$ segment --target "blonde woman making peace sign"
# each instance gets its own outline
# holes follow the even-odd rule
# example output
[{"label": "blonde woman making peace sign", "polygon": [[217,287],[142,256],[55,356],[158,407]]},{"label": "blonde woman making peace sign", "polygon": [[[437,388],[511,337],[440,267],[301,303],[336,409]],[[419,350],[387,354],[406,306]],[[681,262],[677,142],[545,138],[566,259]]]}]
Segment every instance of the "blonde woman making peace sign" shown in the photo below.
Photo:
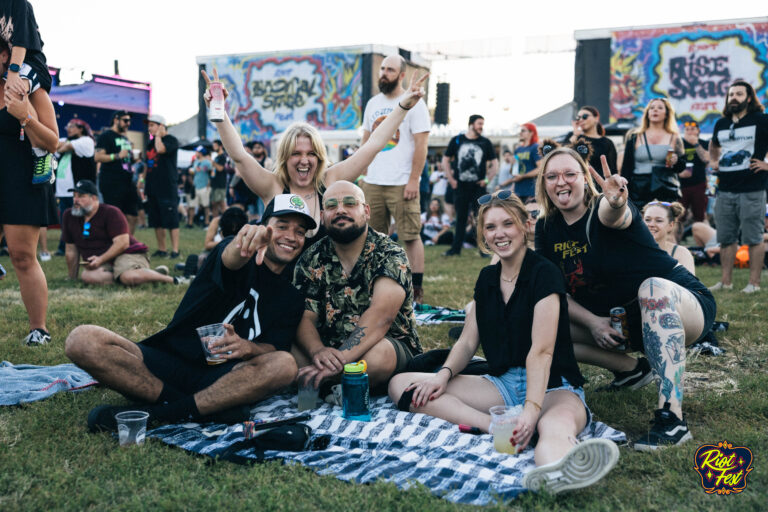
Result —
[{"label": "blonde woman making peace sign", "polygon": [[[651,431],[634,442],[634,448],[644,451],[680,444],[692,438],[682,411],[685,348],[708,332],[714,320],[716,306],[711,293],[690,273],[656,244],[637,209],[628,199],[627,180],[619,175],[612,175],[605,158],[601,158],[603,176],[586,165],[576,150],[545,142],[542,172],[537,181],[537,197],[542,209],[536,228],[536,250],[560,267],[566,281],[572,337],[577,360],[611,370],[616,378],[605,390],[625,388],[636,389],[652,381],[652,369],[660,378],[658,405]],[[608,312],[616,306],[626,309],[627,327],[623,333],[612,328]],[[638,360],[626,354],[631,350],[646,354]],[[605,194],[597,195],[595,183],[601,187]]]}]

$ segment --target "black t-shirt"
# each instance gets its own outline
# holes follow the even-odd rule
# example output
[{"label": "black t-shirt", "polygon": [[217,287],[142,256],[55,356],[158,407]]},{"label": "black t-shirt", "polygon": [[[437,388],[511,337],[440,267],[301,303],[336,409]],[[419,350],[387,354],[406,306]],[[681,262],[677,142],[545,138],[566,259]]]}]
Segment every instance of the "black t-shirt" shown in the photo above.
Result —
[{"label": "black t-shirt", "polygon": [[623,230],[609,228],[600,223],[596,209],[590,221],[590,237],[588,242],[586,235],[590,209],[578,221],[569,226],[559,212],[538,220],[535,233],[535,250],[559,267],[565,279],[566,291],[580,304],[597,316],[608,316],[610,308],[626,305],[636,298],[641,282],[650,277],[668,278],[677,282],[671,275],[672,269],[677,265],[677,261],[659,248],[649,231],[636,207],[629,201],[633,216],[632,225]]},{"label": "black t-shirt", "polygon": [[[216,156],[214,162],[214,171],[212,176],[210,180],[210,187],[213,189],[222,189],[226,187],[226,179],[227,155],[223,153]],[[217,166],[222,166],[221,170],[218,169]]]},{"label": "black t-shirt", "polygon": [[178,199],[178,185],[177,154],[179,146],[178,140],[173,135],[165,135],[162,139],[166,149],[165,153],[158,153],[155,147],[155,143],[154,139],[149,143],[146,153],[147,160],[146,177],[146,186],[145,191],[148,196],[163,199]]},{"label": "black t-shirt", "polygon": [[[693,163],[692,174],[691,178],[680,178],[680,186],[683,188],[697,185],[706,181],[706,163],[700,159],[696,151],[696,145],[691,144],[684,139],[683,140],[686,163]],[[705,151],[708,150],[708,142],[699,138],[698,143]]]},{"label": "black t-shirt", "polygon": [[733,123],[731,119],[723,117],[716,122],[714,127],[712,143],[720,147],[720,160],[718,164],[719,190],[726,192],[747,192],[763,190],[768,187],[768,172],[753,172],[749,167],[751,158],[763,160],[768,150],[768,115],[758,112],[753,112],[740,119],[738,123]]},{"label": "black t-shirt", "polygon": [[581,386],[585,381],[579,370],[574,354],[570,334],[566,295],[561,276],[553,264],[531,250],[527,250],[515,288],[508,302],[504,303],[500,285],[501,263],[483,268],[476,283],[474,294],[480,342],[489,365],[489,374],[499,376],[514,367],[525,367],[527,357],[532,345],[531,335],[533,324],[534,308],[539,301],[555,293],[560,297],[560,306],[557,332],[547,388],[562,387],[561,377],[565,377],[573,386]]},{"label": "black t-shirt", "polygon": [[122,159],[118,158],[115,154],[115,160],[101,163],[99,178],[100,182],[123,182],[132,180],[131,159],[132,144],[126,137],[117,133],[110,128],[100,135],[96,143],[96,151],[102,149],[109,155],[118,153],[124,149],[128,149],[129,155]]},{"label": "black t-shirt", "polygon": [[487,162],[491,161],[497,158],[495,151],[490,140],[482,136],[475,139],[469,139],[463,133],[452,138],[445,152],[445,156],[453,159],[451,166],[453,170],[454,178],[461,183],[474,183],[485,178],[486,174]]},{"label": "black t-shirt", "polygon": [[227,237],[211,253],[185,295],[167,328],[141,342],[168,351],[188,360],[202,362],[204,357],[202,346],[195,329],[201,326],[220,322],[232,324],[237,335],[256,343],[268,343],[278,350],[289,351],[295,339],[298,326],[304,310],[304,300],[290,281],[290,274],[284,271],[281,275],[273,274],[265,264],[257,265],[253,258],[241,269],[234,271],[226,268],[221,261],[221,254],[234,237]]},{"label": "black t-shirt", "polygon": [[600,158],[601,155],[605,155],[609,166],[612,172],[616,172],[617,168],[617,152],[614,143],[607,137],[592,138],[584,136],[593,148],[593,153],[590,159],[589,164],[596,170],[602,174],[602,164]]}]

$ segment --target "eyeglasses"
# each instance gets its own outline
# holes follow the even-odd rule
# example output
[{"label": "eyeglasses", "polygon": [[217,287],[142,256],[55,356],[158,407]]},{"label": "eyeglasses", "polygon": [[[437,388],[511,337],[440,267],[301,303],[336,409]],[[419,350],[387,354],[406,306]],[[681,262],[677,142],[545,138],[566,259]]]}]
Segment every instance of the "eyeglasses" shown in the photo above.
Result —
[{"label": "eyeglasses", "polygon": [[653,201],[648,203],[647,202],[647,206],[658,206],[671,207],[672,203],[659,201]]},{"label": "eyeglasses", "polygon": [[132,118],[121,118],[120,121],[126,123],[130,123],[131,119]]},{"label": "eyeglasses", "polygon": [[83,226],[83,233],[82,233],[84,237],[88,237],[90,234],[91,223],[89,222],[85,222]]},{"label": "eyeglasses", "polygon": [[689,121],[691,122],[686,122],[684,123],[684,127],[694,127],[698,128],[698,123],[697,123],[694,121]]},{"label": "eyeglasses", "polygon": [[354,207],[363,202],[354,196],[343,196],[341,200],[334,198],[330,198],[325,200],[323,204],[325,210],[333,210],[339,207],[340,201],[342,205],[346,207]]},{"label": "eyeglasses", "polygon": [[501,200],[505,200],[509,199],[512,195],[512,190],[504,189],[492,194],[486,194],[480,197],[479,197],[477,201],[479,205],[484,205],[488,203],[495,197]]},{"label": "eyeglasses", "polygon": [[731,123],[730,127],[729,136],[729,140],[734,140],[735,138],[735,123]]},{"label": "eyeglasses", "polygon": [[566,171],[561,173],[555,172],[549,172],[544,175],[544,180],[548,183],[553,184],[557,182],[560,176],[567,183],[572,183],[577,180],[579,176],[583,174],[579,172],[573,171]]},{"label": "eyeglasses", "polygon": [[585,113],[584,114],[578,115],[574,117],[574,121],[585,120],[589,118],[591,114]]},{"label": "eyeglasses", "polygon": [[528,210],[528,213],[531,218],[536,219],[537,219],[540,213],[540,210]]}]

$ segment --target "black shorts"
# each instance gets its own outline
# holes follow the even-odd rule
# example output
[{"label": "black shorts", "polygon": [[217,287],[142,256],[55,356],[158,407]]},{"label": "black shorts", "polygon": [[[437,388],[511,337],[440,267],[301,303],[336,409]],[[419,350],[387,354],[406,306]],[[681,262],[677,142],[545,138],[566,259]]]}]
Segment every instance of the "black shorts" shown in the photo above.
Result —
[{"label": "black shorts", "polygon": [[150,196],[146,203],[146,212],[148,216],[148,221],[149,227],[154,228],[175,229],[179,227],[178,199],[167,199],[157,198]]},{"label": "black shorts", "polygon": [[135,185],[129,180],[123,183],[100,180],[99,187],[104,203],[114,206],[121,210],[126,215],[137,216],[138,214],[140,199],[137,191]]},{"label": "black shorts", "polygon": [[[716,303],[713,296],[706,286],[701,283],[698,279],[687,271],[682,265],[677,265],[666,278],[670,280],[692,292],[702,308],[704,319],[704,328],[697,341],[701,340],[711,329],[715,319],[716,311]],[[644,353],[641,315],[638,301],[637,298],[624,306],[627,312],[628,327],[630,336],[630,345],[633,350]]]},{"label": "black shorts", "polygon": [[176,355],[164,350],[139,343],[138,346],[142,353],[145,365],[153,375],[165,383],[182,392],[190,395],[208,387],[232,370],[241,360],[230,361],[216,365],[207,365],[201,357],[200,363],[181,358]]}]

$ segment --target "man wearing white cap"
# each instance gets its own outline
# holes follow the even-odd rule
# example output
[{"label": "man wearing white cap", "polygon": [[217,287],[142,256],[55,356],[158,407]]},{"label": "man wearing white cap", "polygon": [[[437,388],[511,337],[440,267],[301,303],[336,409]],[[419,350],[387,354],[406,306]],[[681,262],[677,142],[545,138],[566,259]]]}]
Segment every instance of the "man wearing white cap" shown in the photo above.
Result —
[{"label": "man wearing white cap", "polygon": [[[298,372],[297,364],[290,352],[304,308],[303,298],[291,283],[289,266],[299,255],[304,245],[306,231],[315,228],[316,224],[302,198],[298,195],[285,194],[275,196],[268,206],[261,225],[245,225],[234,238],[226,238],[212,251],[184,297],[168,327],[137,344],[116,333],[95,325],[81,325],[70,333],[65,344],[66,355],[103,385],[145,405],[117,406],[102,405],[92,410],[87,420],[90,431],[116,430],[114,414],[123,410],[146,410],[153,422],[202,421],[236,422],[247,420],[251,404],[263,399],[293,382]],[[227,333],[208,347],[224,362],[216,365],[208,365],[195,328],[215,323],[223,323]]]},{"label": "man wearing white cap", "polygon": [[179,234],[177,153],[179,146],[179,142],[174,136],[167,133],[165,117],[156,114],[147,117],[147,128],[151,138],[146,151],[145,190],[147,197],[147,210],[149,227],[154,228],[158,246],[153,256],[158,257],[168,256],[165,233],[166,228],[170,233],[172,250],[170,254],[171,258],[179,258]]}]

